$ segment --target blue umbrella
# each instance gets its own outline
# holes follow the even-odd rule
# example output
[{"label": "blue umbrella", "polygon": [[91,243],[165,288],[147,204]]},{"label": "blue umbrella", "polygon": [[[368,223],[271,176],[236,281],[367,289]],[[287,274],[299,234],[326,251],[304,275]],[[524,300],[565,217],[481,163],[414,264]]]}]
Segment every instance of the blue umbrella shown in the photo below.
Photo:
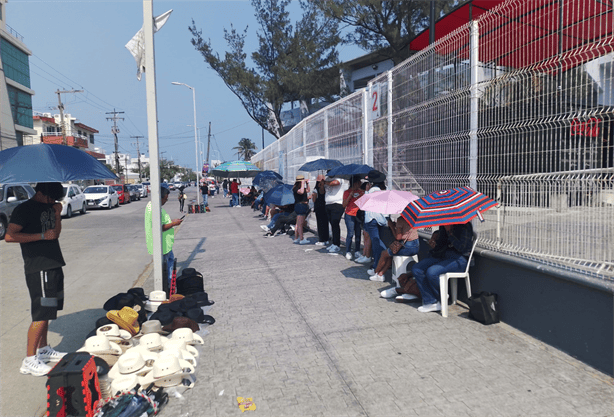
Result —
[{"label": "blue umbrella", "polygon": [[64,182],[82,180],[107,179],[117,179],[116,175],[111,172],[105,165],[89,154],[81,150],[69,146],[53,144],[38,144],[10,148],[0,152],[0,183],[13,183]]},{"label": "blue umbrella", "polygon": [[211,173],[216,176],[228,178],[232,178],[255,177],[261,170],[255,165],[249,162],[243,161],[229,161],[231,162],[226,162],[214,168]]},{"label": "blue umbrella", "polygon": [[261,182],[270,182],[274,180],[278,180],[281,182],[284,178],[279,174],[275,172],[270,170],[265,170],[267,171],[262,171],[257,174],[252,180],[252,184],[258,186],[262,188]]},{"label": "blue umbrella", "polygon": [[309,172],[314,171],[327,170],[344,165],[340,161],[332,159],[326,159],[322,158],[317,160],[312,161],[305,164],[299,168],[299,171]]},{"label": "blue umbrella", "polygon": [[355,175],[367,175],[373,168],[367,165],[361,164],[348,164],[330,170],[327,175],[330,177],[336,177],[348,179]]},{"label": "blue umbrella", "polygon": [[265,193],[264,197],[264,201],[268,204],[274,204],[280,206],[294,204],[295,200],[294,195],[292,191],[293,186],[288,184],[279,184],[271,189]]}]

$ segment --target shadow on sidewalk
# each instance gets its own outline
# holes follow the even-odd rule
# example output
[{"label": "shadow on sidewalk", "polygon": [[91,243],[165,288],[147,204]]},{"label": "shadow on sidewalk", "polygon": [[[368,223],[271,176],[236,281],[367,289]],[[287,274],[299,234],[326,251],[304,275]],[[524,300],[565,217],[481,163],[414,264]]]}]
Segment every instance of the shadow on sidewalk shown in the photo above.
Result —
[{"label": "shadow on sidewalk", "polygon": [[49,332],[56,333],[63,337],[58,346],[54,346],[55,350],[66,352],[73,352],[83,346],[88,334],[93,330],[95,330],[96,322],[99,318],[106,316],[106,311],[101,307],[99,308],[87,309],[64,315],[62,312],[58,312],[58,318],[49,322]]},{"label": "shadow on sidewalk", "polygon": [[190,267],[190,265],[195,259],[198,254],[206,253],[206,249],[202,248],[207,239],[206,237],[202,237],[199,241],[195,246],[188,257],[185,261],[181,261],[177,260],[177,265],[178,275],[180,270]]}]

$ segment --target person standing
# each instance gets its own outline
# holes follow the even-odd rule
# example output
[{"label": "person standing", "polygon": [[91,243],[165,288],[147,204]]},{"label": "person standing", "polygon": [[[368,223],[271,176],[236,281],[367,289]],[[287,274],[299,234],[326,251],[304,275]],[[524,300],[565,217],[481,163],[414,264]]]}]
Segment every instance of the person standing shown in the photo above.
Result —
[{"label": "person standing", "polygon": [[240,207],[239,196],[239,185],[241,185],[241,182],[236,179],[233,179],[232,183],[230,185],[230,191],[232,198],[230,205],[231,207],[235,206],[236,207]]},{"label": "person standing", "polygon": [[352,240],[355,236],[355,258],[360,258],[360,250],[362,227],[360,221],[355,217],[359,209],[354,202],[364,194],[364,192],[361,188],[361,180],[360,176],[353,176],[350,180],[350,188],[343,193],[343,206],[345,211],[346,237],[346,259],[351,260],[352,258]]},{"label": "person standing", "polygon": [[[171,281],[175,258],[172,250],[174,243],[174,227],[180,225],[183,220],[179,219],[171,220],[171,218],[165,210],[161,208],[162,240],[163,265],[167,280],[163,283],[167,293]],[[152,218],[152,203],[151,201],[146,205],[144,220],[145,234],[148,253],[153,256],[153,241]],[[161,187],[161,207],[168,201],[170,191],[165,187]]]},{"label": "person standing", "polygon": [[182,214],[184,209],[185,195],[184,190],[183,188],[179,188],[179,193],[178,198],[180,207],[180,211]]},{"label": "person standing", "polygon": [[228,195],[228,180],[226,179],[224,179],[222,185],[224,196],[225,199]]},{"label": "person standing", "polygon": [[318,236],[318,241],[314,245],[321,246],[325,246],[329,244],[329,239],[330,239],[328,218],[326,213],[325,190],[325,175],[318,175],[316,179],[316,183],[312,194],[312,198],[314,203],[314,211],[316,216]]},{"label": "person standing", "polygon": [[[365,228],[371,240],[371,248],[373,256],[373,261],[372,268],[367,271],[369,276],[375,275],[375,271],[378,265],[381,254],[387,248],[380,238],[379,228],[387,225],[387,220],[383,214],[380,213],[365,211]],[[367,190],[367,193],[371,193],[387,189],[385,185],[386,175],[377,170],[373,170],[368,173],[367,179],[370,185]]]},{"label": "person standing", "polygon": [[55,202],[63,197],[63,188],[61,183],[38,183],[35,188],[36,194],[29,200],[14,208],[4,241],[12,243],[20,243],[24,265],[25,278],[31,301],[31,314],[32,320],[27,333],[27,342],[26,357],[21,364],[20,373],[36,376],[45,376],[52,368],[45,362],[60,360],[65,354],[56,351],[48,345],[47,341],[49,320],[57,320],[57,311],[62,310],[64,301],[64,277],[62,268],[65,264],[58,240],[61,232],[61,204]]},{"label": "person standing", "polygon": [[208,198],[210,193],[208,181],[204,181],[200,189],[202,195],[203,201],[203,206],[207,212],[210,211],[208,203]]},{"label": "person standing", "polygon": [[296,221],[295,236],[294,243],[305,244],[309,244],[308,240],[304,238],[303,231],[306,216],[309,211],[309,199],[308,195],[310,191],[309,183],[305,179],[303,175],[297,175],[295,184],[292,189],[295,201],[295,211],[297,215]]},{"label": "person standing", "polygon": [[332,244],[326,249],[331,253],[336,253],[340,251],[340,222],[344,212],[343,203],[343,193],[348,187],[347,183],[342,179],[333,178],[327,177],[325,180],[325,192],[326,212],[332,231]]}]

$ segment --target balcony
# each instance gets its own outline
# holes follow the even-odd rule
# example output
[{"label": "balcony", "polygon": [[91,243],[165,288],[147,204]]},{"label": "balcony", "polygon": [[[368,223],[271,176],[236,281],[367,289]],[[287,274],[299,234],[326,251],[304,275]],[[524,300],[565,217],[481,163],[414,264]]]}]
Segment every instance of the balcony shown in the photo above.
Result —
[{"label": "balcony", "polygon": [[[81,136],[76,135],[74,136],[66,136],[67,146],[73,146],[79,148],[88,148],[88,138]],[[43,143],[52,144],[63,144],[63,139],[62,135],[56,132],[51,133],[41,133],[41,139]]]}]

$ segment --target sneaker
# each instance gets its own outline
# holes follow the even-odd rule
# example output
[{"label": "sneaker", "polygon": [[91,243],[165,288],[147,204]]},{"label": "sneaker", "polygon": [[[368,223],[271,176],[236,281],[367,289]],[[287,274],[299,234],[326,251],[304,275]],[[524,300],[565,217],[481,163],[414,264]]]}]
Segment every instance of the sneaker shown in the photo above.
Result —
[{"label": "sneaker", "polygon": [[275,236],[270,232],[268,232],[264,235],[262,235],[266,238],[271,238]]},{"label": "sneaker", "polygon": [[380,282],[384,282],[384,277],[383,275],[375,274],[369,277],[371,278],[368,278],[372,281]]},{"label": "sneaker", "polygon": [[36,355],[32,357],[27,357],[24,359],[20,368],[20,374],[30,374],[34,376],[45,376],[50,372],[52,368],[40,360]]},{"label": "sneaker", "polygon": [[328,250],[331,253],[336,253],[340,251],[340,247],[335,245],[331,245],[333,246]]},{"label": "sneaker", "polygon": [[415,300],[419,298],[418,296],[411,294],[403,294],[398,296],[394,299],[398,302],[405,302]]},{"label": "sneaker", "polygon": [[388,298],[392,298],[397,296],[398,294],[395,287],[380,292],[380,297],[388,299]]},{"label": "sneaker", "polygon": [[347,258],[345,259],[351,260],[352,258],[352,254],[348,252],[349,253],[346,253],[345,257]]},{"label": "sneaker", "polygon": [[268,232],[271,230],[265,225],[260,225],[260,228],[266,232]]},{"label": "sneaker", "polygon": [[56,351],[48,345],[44,347],[37,350],[37,358],[44,362],[53,361],[59,361],[67,354],[65,353]]},{"label": "sneaker", "polygon": [[300,242],[300,239],[296,238],[298,239],[294,239],[293,242],[294,244],[295,242],[295,244]]},{"label": "sneaker", "polygon": [[424,313],[429,312],[441,311],[441,304],[442,303],[438,302],[436,303],[420,306],[417,311]]},{"label": "sneaker", "polygon": [[374,269],[372,268],[373,269],[369,269],[367,272],[367,274],[371,276],[376,274]]},{"label": "sneaker", "polygon": [[326,246],[327,244],[327,242],[321,242],[319,241],[314,244],[317,246]]},{"label": "sneaker", "polygon": [[304,245],[304,244],[308,244],[311,242],[307,239],[305,238],[301,240],[300,239],[299,244]]},{"label": "sneaker", "polygon": [[357,250],[354,254],[354,257],[357,258],[361,258],[362,256],[362,254],[358,251]]},{"label": "sneaker", "polygon": [[359,263],[367,263],[372,262],[372,259],[364,256],[362,256],[355,260],[355,261]]}]

